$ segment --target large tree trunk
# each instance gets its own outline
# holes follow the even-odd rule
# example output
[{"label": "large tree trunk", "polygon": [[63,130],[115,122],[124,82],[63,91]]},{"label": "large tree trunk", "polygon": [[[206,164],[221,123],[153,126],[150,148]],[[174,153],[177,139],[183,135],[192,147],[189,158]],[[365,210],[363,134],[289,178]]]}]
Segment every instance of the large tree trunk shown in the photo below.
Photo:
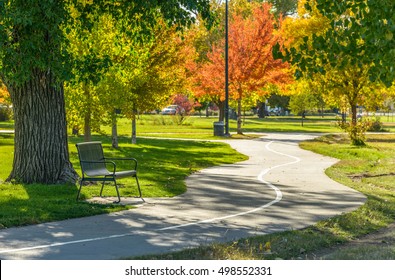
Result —
[{"label": "large tree trunk", "polygon": [[50,72],[38,71],[32,74],[32,80],[19,86],[11,85],[7,85],[10,92],[14,108],[15,132],[14,158],[12,171],[7,180],[15,180],[22,183],[42,183],[46,184],[71,182],[75,183],[78,177],[69,160],[69,156],[66,123],[63,85],[57,81]]}]

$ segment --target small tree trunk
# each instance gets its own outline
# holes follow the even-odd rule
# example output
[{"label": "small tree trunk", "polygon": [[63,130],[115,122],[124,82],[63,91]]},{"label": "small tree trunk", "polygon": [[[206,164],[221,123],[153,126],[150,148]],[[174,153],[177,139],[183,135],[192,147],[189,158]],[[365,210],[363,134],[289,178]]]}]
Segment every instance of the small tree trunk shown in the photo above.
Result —
[{"label": "small tree trunk", "polygon": [[[85,111],[84,118],[84,142],[88,142],[91,141],[91,112],[90,107],[88,103],[87,110]],[[91,97],[89,87],[85,84],[84,84],[83,88],[85,97],[89,104],[89,100],[91,99]]]},{"label": "small tree trunk", "polygon": [[265,102],[259,102],[258,106],[259,108],[258,113],[258,117],[261,118],[265,118],[265,114],[266,106]]},{"label": "small tree trunk", "polygon": [[345,126],[346,122],[346,113],[343,109],[341,115],[342,113],[342,125]]},{"label": "small tree trunk", "polygon": [[133,106],[132,121],[132,138],[131,140],[132,144],[136,144],[137,143],[136,130],[137,130],[136,125],[136,111],[135,106]]},{"label": "small tree trunk", "polygon": [[351,112],[352,118],[350,130],[349,134],[352,142],[355,145],[360,145],[364,142],[363,141],[362,139],[357,139],[360,137],[358,137],[357,118],[357,109],[356,105],[352,104],[351,105]]},{"label": "small tree trunk", "polygon": [[219,122],[224,121],[225,117],[225,103],[224,101],[220,101],[218,105],[217,103],[219,110],[219,118],[218,120]]},{"label": "small tree trunk", "polygon": [[90,112],[86,112],[84,116],[84,142],[88,142],[91,141],[91,114]]},{"label": "small tree trunk", "polygon": [[352,121],[352,126],[354,126],[354,128],[357,124],[357,106],[355,104],[351,104]]},{"label": "small tree trunk", "polygon": [[241,126],[242,122],[242,118],[241,114],[242,108],[241,103],[241,99],[238,99],[237,117],[237,134],[243,134]]},{"label": "small tree trunk", "polygon": [[119,148],[118,140],[117,127],[117,121],[116,114],[114,111],[112,114],[112,147],[117,149],[118,148]]},{"label": "small tree trunk", "polygon": [[58,82],[50,71],[35,71],[32,75],[32,79],[19,86],[7,84],[13,102],[15,125],[15,133],[14,156],[13,167],[7,181],[15,180],[22,183],[41,183],[45,184],[62,183],[70,182],[75,183],[78,177],[69,160],[68,142],[67,133],[63,84]]}]

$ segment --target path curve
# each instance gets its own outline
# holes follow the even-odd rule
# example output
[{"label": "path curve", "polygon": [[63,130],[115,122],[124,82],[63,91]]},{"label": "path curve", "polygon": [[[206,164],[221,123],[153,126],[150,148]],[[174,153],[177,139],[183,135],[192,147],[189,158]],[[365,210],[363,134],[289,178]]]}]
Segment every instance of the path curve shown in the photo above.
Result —
[{"label": "path curve", "polygon": [[42,224],[38,225],[0,230],[0,259],[117,259],[122,257],[164,252],[216,242],[223,242],[253,235],[264,234],[293,229],[299,229],[335,215],[354,210],[365,202],[365,196],[330,179],[323,173],[326,168],[336,163],[335,159],[322,156],[301,149],[297,146],[300,141],[312,138],[316,135],[281,133],[271,133],[262,138],[254,140],[226,140],[235,149],[249,156],[249,161],[209,168],[196,173],[187,178],[188,191],[183,195],[169,199],[146,199],[146,203],[136,209],[105,215]]}]

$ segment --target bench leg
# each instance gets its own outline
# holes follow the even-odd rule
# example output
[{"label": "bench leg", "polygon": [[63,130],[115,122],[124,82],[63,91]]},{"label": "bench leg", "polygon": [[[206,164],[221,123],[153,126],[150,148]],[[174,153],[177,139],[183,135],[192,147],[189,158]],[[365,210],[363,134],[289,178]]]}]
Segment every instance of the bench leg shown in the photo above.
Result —
[{"label": "bench leg", "polygon": [[120,203],[121,200],[120,195],[117,184],[116,180],[114,180],[114,183],[116,190],[118,198],[118,201],[114,202],[115,203]]},{"label": "bench leg", "polygon": [[136,182],[138,187],[139,194],[139,198],[142,198],[142,193],[140,187],[139,181],[137,175],[134,177],[136,178]]},{"label": "bench leg", "polygon": [[104,182],[103,180],[101,189],[100,193],[100,197],[102,197],[102,193],[104,188],[105,180]]},{"label": "bench leg", "polygon": [[[121,201],[120,196],[119,190],[118,187],[116,180],[114,180],[114,185],[116,189],[118,200],[118,201],[113,202],[115,203],[119,203]],[[102,197],[102,194],[104,187],[106,181],[104,181],[103,180],[101,189],[100,193],[100,197]]]},{"label": "bench leg", "polygon": [[78,191],[76,200],[78,201],[79,199],[80,193],[82,188],[83,180],[84,179],[80,179],[80,186]]}]

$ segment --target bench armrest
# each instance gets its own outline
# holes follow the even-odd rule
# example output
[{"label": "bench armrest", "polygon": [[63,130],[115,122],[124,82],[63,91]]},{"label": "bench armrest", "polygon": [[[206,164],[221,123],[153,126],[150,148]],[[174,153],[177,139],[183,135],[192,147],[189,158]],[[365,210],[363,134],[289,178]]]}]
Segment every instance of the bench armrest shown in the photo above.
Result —
[{"label": "bench armrest", "polygon": [[135,165],[134,163],[135,167],[134,165],[134,170],[137,170],[138,164],[137,159],[133,158],[107,158],[106,156],[105,160],[109,160],[114,161],[118,160],[120,161],[125,160],[134,161]]},{"label": "bench armrest", "polygon": [[108,164],[113,166],[112,167],[113,170],[108,172],[112,172],[114,175],[116,171],[116,166],[115,162],[106,160],[96,161],[92,161],[80,160],[81,166],[83,162],[84,163],[90,163],[95,164],[95,163],[99,164],[103,164],[103,163],[107,166]]}]

